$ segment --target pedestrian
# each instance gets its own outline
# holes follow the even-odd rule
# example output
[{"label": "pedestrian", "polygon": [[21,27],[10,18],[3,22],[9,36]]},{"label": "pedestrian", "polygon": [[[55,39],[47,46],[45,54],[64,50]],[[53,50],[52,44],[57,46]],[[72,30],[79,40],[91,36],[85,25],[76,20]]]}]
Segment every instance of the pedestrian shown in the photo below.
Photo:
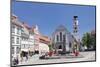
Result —
[{"label": "pedestrian", "polygon": [[13,65],[16,65],[16,59],[14,57],[13,61]]},{"label": "pedestrian", "polygon": [[19,63],[18,55],[16,59],[16,64],[20,64]]},{"label": "pedestrian", "polygon": [[23,60],[23,52],[20,53],[21,63]]}]

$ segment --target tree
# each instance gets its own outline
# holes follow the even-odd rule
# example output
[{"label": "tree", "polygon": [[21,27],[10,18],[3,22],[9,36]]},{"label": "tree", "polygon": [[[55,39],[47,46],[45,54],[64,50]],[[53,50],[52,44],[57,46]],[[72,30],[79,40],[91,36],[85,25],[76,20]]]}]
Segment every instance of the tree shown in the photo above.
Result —
[{"label": "tree", "polygon": [[96,40],[95,34],[93,34],[87,32],[87,34],[86,32],[83,36],[82,39],[83,46],[85,46],[89,49],[90,48],[91,49],[95,49],[96,45],[95,47],[96,43],[95,39]]},{"label": "tree", "polygon": [[92,44],[94,51],[96,48],[96,34],[94,33],[95,34],[91,34],[91,41],[92,39],[91,46]]},{"label": "tree", "polygon": [[53,49],[51,44],[47,45],[49,46],[49,50],[51,51]]},{"label": "tree", "polygon": [[91,41],[91,37],[89,33],[85,33],[82,39],[83,45],[84,47],[85,45],[88,49],[90,47]]}]

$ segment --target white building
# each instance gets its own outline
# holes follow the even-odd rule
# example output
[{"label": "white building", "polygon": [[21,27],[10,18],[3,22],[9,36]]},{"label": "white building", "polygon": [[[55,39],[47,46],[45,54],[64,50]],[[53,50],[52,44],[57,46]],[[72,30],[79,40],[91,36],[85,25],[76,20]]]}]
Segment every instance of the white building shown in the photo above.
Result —
[{"label": "white building", "polygon": [[22,24],[23,26],[22,30],[21,43],[21,51],[26,51],[26,52],[30,51],[34,52],[34,29],[28,26],[28,25],[24,23]]},{"label": "white building", "polygon": [[11,18],[11,40],[12,38],[11,42],[12,46],[11,48],[12,54],[12,58],[17,57],[19,55],[21,48],[21,34],[22,26],[20,22],[17,17],[18,16],[12,15]]},{"label": "white building", "polygon": [[11,30],[12,36],[11,34],[12,39],[11,37],[12,41],[11,39],[12,46],[12,50],[10,51],[12,51],[12,55],[13,57],[11,58],[16,57],[14,58],[18,57],[19,59],[20,54],[22,51],[29,52],[30,51],[31,52],[35,52],[37,54],[42,51],[47,51],[45,50],[49,51],[48,43],[50,42],[49,38],[46,36],[41,35],[38,29],[38,26],[37,25],[32,27],[31,27],[25,23],[23,23],[19,21],[17,16],[13,15],[12,16],[11,20],[12,22],[11,26],[12,32]]},{"label": "white building", "polygon": [[34,52],[34,28],[30,28],[27,24],[24,24],[18,20],[18,17],[14,15],[12,15],[11,20],[11,47],[12,45],[11,49],[12,53],[12,58],[14,58],[15,56],[15,58],[20,56],[20,52],[23,51],[28,51],[26,52],[30,51]]},{"label": "white building", "polygon": [[49,52],[49,47],[48,46],[50,42],[50,40],[47,36],[43,36],[39,31],[37,24],[36,26],[33,26],[34,32],[34,48],[35,46],[34,50],[36,54],[40,54],[41,56],[41,53],[45,52],[43,53],[48,52]]},{"label": "white building", "polygon": [[34,45],[35,49],[34,49],[36,53],[39,53],[39,41],[40,33],[37,25],[32,27],[34,28]]},{"label": "white building", "polygon": [[58,26],[56,30],[54,32],[52,36],[52,40],[53,46],[54,49],[59,51],[59,50],[66,53],[67,52],[72,52],[73,50],[74,37],[72,36],[70,32],[67,31],[69,30],[65,29],[67,28],[62,25],[61,25],[59,26]]},{"label": "white building", "polygon": [[29,32],[28,28],[25,28],[27,27],[23,24],[22,23],[23,29],[22,27],[22,31],[21,35],[22,33],[21,40],[21,51],[27,51],[28,52],[30,44],[29,43]]},{"label": "white building", "polygon": [[34,52],[35,50],[35,45],[34,47],[35,43],[35,39],[34,32],[34,28],[31,28],[29,31],[29,42],[30,46],[29,47],[29,51]]}]

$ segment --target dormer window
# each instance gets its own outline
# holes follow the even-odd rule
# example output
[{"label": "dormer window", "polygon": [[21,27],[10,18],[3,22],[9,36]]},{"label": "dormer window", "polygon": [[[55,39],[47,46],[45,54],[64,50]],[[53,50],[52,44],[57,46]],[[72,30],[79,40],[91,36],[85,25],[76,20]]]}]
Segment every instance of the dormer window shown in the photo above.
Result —
[{"label": "dormer window", "polygon": [[20,34],[21,28],[19,26],[17,29],[17,34]]}]

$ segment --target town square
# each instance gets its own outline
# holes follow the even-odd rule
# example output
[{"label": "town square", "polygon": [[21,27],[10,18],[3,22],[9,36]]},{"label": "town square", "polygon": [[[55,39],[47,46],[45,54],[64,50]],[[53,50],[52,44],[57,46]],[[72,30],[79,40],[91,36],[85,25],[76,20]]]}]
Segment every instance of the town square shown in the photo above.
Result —
[{"label": "town square", "polygon": [[[12,4],[11,23],[11,64],[12,66],[30,65],[46,64],[59,63],[72,63],[88,61],[95,61],[96,59],[96,39],[95,20],[95,7],[93,6],[72,5],[62,4],[56,4],[50,3],[52,4],[47,3],[27,2],[23,2],[13,1]],[[91,9],[91,13],[90,11]]]}]

